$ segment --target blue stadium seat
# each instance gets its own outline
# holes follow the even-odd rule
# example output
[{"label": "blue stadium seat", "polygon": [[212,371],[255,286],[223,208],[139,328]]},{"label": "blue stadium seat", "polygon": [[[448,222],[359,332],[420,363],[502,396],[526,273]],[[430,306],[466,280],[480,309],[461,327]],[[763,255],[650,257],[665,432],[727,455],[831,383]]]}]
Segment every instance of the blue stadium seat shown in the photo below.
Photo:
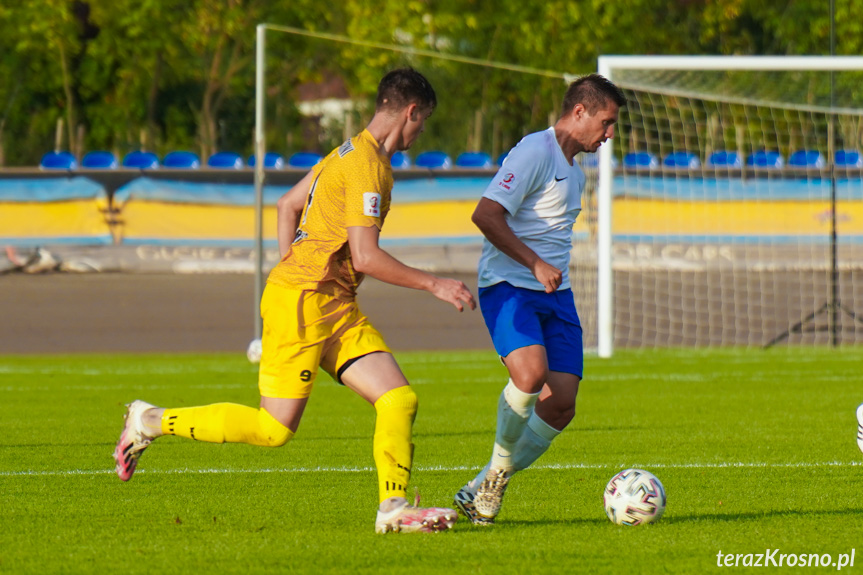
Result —
[{"label": "blue stadium seat", "polygon": [[776,169],[784,167],[784,160],[781,154],[775,151],[759,150],[750,154],[747,158],[747,164],[754,167]]},{"label": "blue stadium seat", "polygon": [[[274,152],[267,152],[264,157],[264,168],[275,169],[280,170],[284,168],[285,164],[283,156],[281,154]],[[247,163],[249,167],[255,167],[256,163],[256,157],[253,153],[248,159]]]},{"label": "blue stadium seat", "polygon": [[69,152],[63,151],[61,152],[51,152],[44,154],[40,162],[40,169],[57,170],[71,170],[77,168],[77,162],[75,156]]},{"label": "blue stadium seat", "polygon": [[178,169],[198,169],[201,165],[198,155],[193,152],[187,151],[172,151],[165,156],[162,163],[165,168]]},{"label": "blue stadium seat", "polygon": [[209,157],[207,163],[208,167],[219,169],[242,169],[245,165],[240,155],[233,152],[216,152]]},{"label": "blue stadium seat", "polygon": [[799,150],[792,153],[788,161],[788,166],[811,168],[823,168],[825,165],[825,161],[823,156],[818,150]]},{"label": "blue stadium seat", "polygon": [[490,155],[484,152],[463,152],[457,156],[455,164],[457,167],[477,169],[488,169],[492,167],[492,160]]},{"label": "blue stadium seat", "polygon": [[84,156],[81,163],[81,168],[92,169],[115,169],[119,166],[117,160],[113,153],[109,151],[91,151]]},{"label": "blue stadium seat", "polygon": [[653,153],[641,151],[643,152],[631,152],[624,155],[623,164],[625,168],[646,169],[653,169],[659,166],[658,160]]},{"label": "blue stadium seat", "polygon": [[317,164],[324,157],[319,154],[314,152],[297,152],[290,156],[288,163],[289,166],[295,168],[310,168]]},{"label": "blue stadium seat", "polygon": [[700,167],[701,163],[699,157],[693,153],[685,151],[678,151],[667,154],[664,160],[664,165],[667,167],[693,169]]},{"label": "blue stadium seat", "polygon": [[740,156],[737,152],[725,150],[721,150],[712,153],[708,159],[707,164],[709,167],[741,168],[742,164]]},{"label": "blue stadium seat", "polygon": [[405,153],[401,151],[396,151],[393,155],[391,159],[391,164],[393,169],[406,169],[411,167],[412,163],[410,157]]},{"label": "blue stadium seat", "polygon": [[126,168],[139,169],[156,169],[160,166],[158,158],[154,153],[143,151],[134,151],[127,154],[123,159],[122,166]]},{"label": "blue stadium seat", "polygon": [[449,156],[445,152],[439,151],[427,151],[418,155],[415,161],[415,167],[431,169],[450,169],[452,166],[452,162]]},{"label": "blue stadium seat", "polygon": [[507,151],[508,152],[504,152],[499,155],[496,161],[496,165],[498,166],[502,166],[509,152]]},{"label": "blue stadium seat", "polygon": [[863,167],[863,159],[859,150],[853,149],[847,149],[845,150],[838,150],[835,154],[835,164],[839,167]]}]

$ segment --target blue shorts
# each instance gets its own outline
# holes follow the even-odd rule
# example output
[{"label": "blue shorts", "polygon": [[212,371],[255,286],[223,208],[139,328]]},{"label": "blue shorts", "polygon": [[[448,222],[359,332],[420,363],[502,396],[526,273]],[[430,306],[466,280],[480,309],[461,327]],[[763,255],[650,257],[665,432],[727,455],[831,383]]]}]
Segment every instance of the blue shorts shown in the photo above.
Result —
[{"label": "blue shorts", "polygon": [[571,289],[560,290],[550,294],[544,292],[515,287],[508,283],[501,283],[478,289],[481,311],[497,352],[503,359],[516,349],[532,345],[543,345],[546,350],[549,370],[577,375],[581,379],[583,371],[583,343],[582,330]]}]

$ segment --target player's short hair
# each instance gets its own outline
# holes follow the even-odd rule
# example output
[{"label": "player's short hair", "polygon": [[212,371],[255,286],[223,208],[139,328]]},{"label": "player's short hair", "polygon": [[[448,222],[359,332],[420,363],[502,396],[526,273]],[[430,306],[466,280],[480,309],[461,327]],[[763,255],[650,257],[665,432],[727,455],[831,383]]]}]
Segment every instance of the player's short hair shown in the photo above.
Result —
[{"label": "player's short hair", "polygon": [[394,70],[386,74],[379,83],[376,102],[376,110],[400,110],[412,103],[417,104],[419,108],[434,109],[437,103],[435,91],[429,82],[422,74],[411,68],[403,68]]},{"label": "player's short hair", "polygon": [[579,78],[570,84],[564,96],[562,108],[562,116],[569,114],[577,104],[581,103],[589,114],[593,114],[597,111],[605,108],[611,101],[620,108],[626,106],[626,99],[622,91],[608,79],[598,74],[590,74]]}]

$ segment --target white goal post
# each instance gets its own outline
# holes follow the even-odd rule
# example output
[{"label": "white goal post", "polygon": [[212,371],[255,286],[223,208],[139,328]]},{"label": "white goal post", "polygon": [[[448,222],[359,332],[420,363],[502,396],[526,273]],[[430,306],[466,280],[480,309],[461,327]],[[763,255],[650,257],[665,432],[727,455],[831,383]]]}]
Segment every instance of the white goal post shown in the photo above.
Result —
[{"label": "white goal post", "polygon": [[[854,88],[836,100],[836,78],[844,86],[860,85],[855,74],[863,71],[863,56],[600,56],[597,71],[624,89],[629,102],[611,144],[600,147],[596,201],[597,347],[600,357],[611,357],[616,341],[626,340],[623,345],[641,347],[673,345],[733,345],[764,346],[819,330],[805,325],[824,310],[835,344],[839,314],[852,318],[839,331],[858,340],[853,306],[839,303],[838,293],[850,304],[863,297],[855,288],[854,273],[860,266],[841,263],[863,260],[856,252],[844,254],[838,267],[845,276],[837,287],[837,191],[844,210],[838,224],[841,245],[862,243],[863,189],[859,163],[836,163],[863,147],[863,99]],[[676,240],[699,254],[728,254],[727,258],[685,267],[691,262],[645,263]],[[614,250],[618,238],[630,238],[633,256],[621,264]],[[623,294],[614,281],[624,264],[634,271]],[[615,294],[620,301],[644,300],[627,315],[615,311]],[[634,318],[653,327],[621,325],[621,315]],[[630,218],[623,223],[612,210],[621,206]],[[816,336],[799,343],[826,343]],[[725,229],[719,227],[722,221],[736,222]],[[686,314],[702,318],[690,322]]]}]

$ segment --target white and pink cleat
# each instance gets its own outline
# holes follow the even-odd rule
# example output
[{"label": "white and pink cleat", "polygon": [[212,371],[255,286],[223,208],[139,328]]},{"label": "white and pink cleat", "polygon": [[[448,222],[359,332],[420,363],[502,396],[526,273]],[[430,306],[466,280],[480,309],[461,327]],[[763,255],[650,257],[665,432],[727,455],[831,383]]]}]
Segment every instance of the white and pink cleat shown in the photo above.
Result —
[{"label": "white and pink cleat", "polygon": [[433,507],[428,509],[409,505],[406,501],[402,506],[396,508],[389,512],[385,513],[378,511],[375,526],[376,533],[409,533],[418,532],[431,533],[444,531],[452,528],[457,518],[457,512],[453,509]]},{"label": "white and pink cleat", "polygon": [[124,427],[113,454],[116,464],[115,471],[121,480],[128,481],[135,471],[139,459],[144,450],[148,447],[153,438],[146,435],[143,420],[143,413],[154,406],[140,400],[136,400],[127,405]]}]

